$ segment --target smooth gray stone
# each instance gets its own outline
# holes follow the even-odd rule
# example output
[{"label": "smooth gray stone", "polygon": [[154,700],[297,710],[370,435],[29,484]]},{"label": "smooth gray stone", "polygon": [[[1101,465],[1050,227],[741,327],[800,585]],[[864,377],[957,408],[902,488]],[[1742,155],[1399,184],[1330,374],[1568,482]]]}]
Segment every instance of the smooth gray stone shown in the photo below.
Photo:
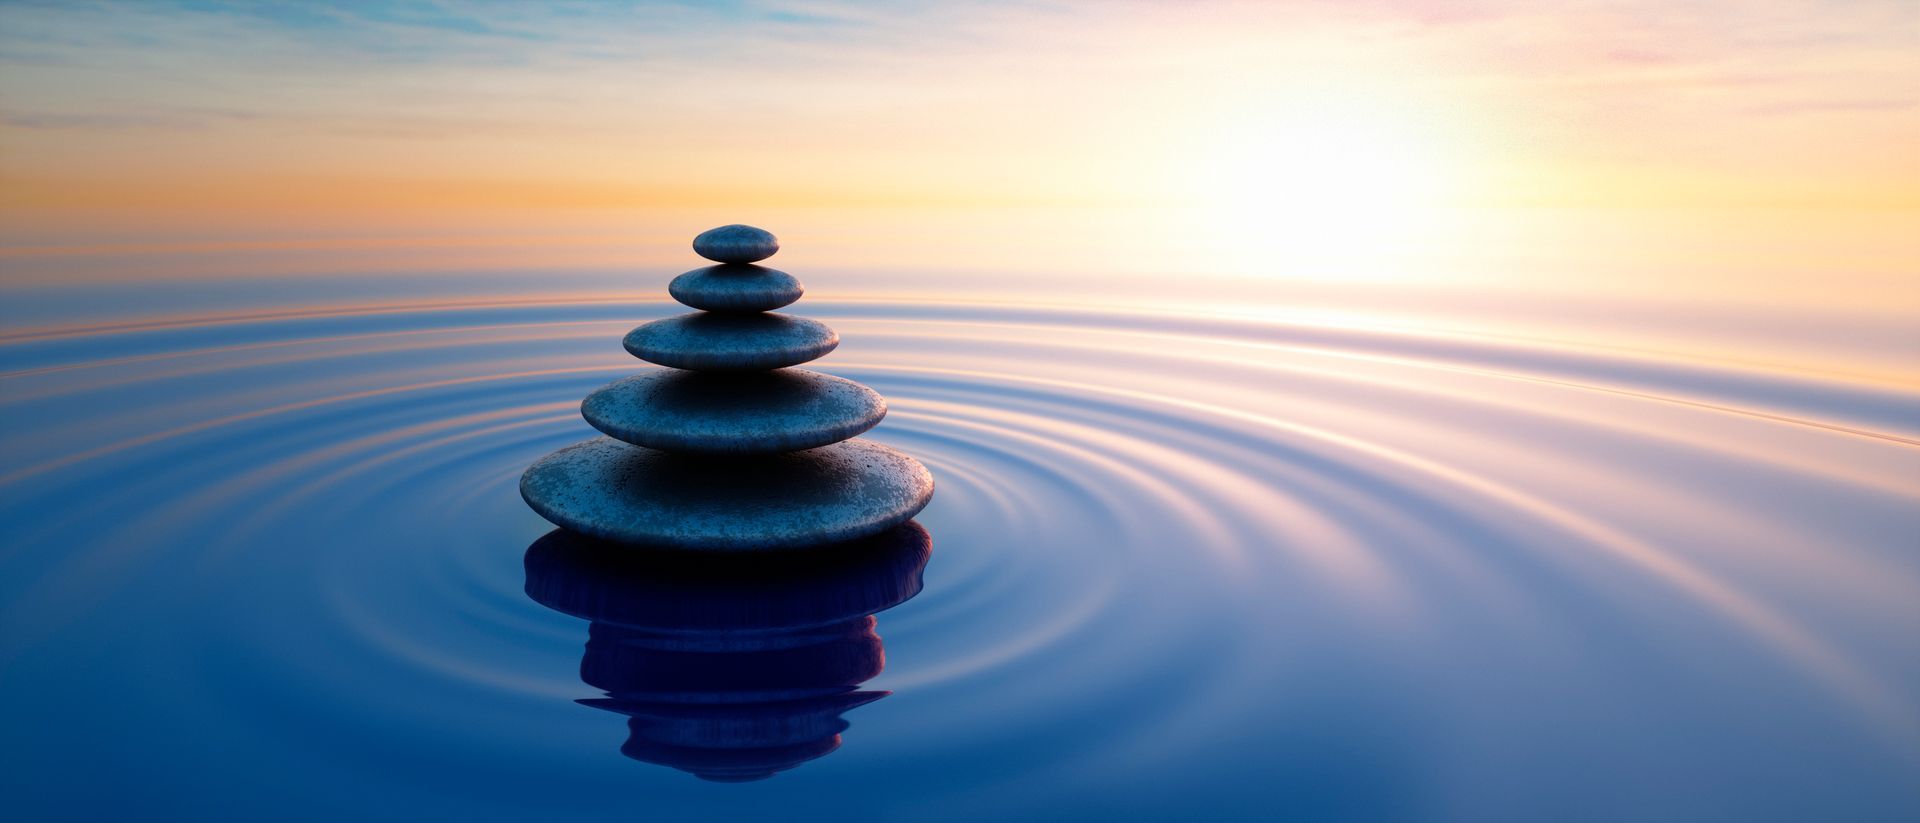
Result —
[{"label": "smooth gray stone", "polygon": [[886,415],[886,401],[870,388],[849,380],[802,369],[736,373],[659,369],[619,380],[590,394],[582,404],[582,414],[591,425],[608,435],[631,444],[668,451],[716,454],[752,454],[809,449],[850,439],[874,427]]},{"label": "smooth gray stone", "polygon": [[622,343],[633,356],[652,363],[678,369],[722,371],[767,370],[802,364],[831,352],[840,340],[831,328],[809,319],[780,314],[723,314],[699,312],[649,322],[629,331]]},{"label": "smooth gray stone", "polygon": [[771,257],[779,250],[778,239],[771,233],[755,227],[739,224],[731,224],[704,231],[693,240],[693,250],[702,257],[722,263],[751,263]]},{"label": "smooth gray stone", "polygon": [[667,290],[675,300],[692,308],[717,312],[769,312],[799,300],[805,290],[799,280],[786,272],[749,264],[722,264],[685,272],[671,281]]},{"label": "smooth gray stone", "polygon": [[852,440],[805,451],[737,458],[674,454],[635,446],[603,436],[556,451],[533,464],[520,478],[521,495],[537,513],[559,526],[592,537],[615,542],[707,551],[743,551],[793,549],[870,536],[909,520],[930,501],[935,484],[928,470],[909,456],[870,441]]}]

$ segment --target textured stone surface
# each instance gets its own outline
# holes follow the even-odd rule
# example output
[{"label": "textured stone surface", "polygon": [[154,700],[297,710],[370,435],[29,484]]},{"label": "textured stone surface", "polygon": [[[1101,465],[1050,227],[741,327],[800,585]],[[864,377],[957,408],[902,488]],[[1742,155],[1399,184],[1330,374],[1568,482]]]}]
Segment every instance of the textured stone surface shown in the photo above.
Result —
[{"label": "textured stone surface", "polygon": [[721,454],[749,454],[809,449],[852,438],[876,425],[886,415],[886,403],[875,391],[852,381],[798,368],[764,372],[698,372],[662,368],[620,380],[590,394],[582,404],[582,414],[588,422],[603,433],[632,444],[669,451]]},{"label": "textured stone surface", "polygon": [[717,551],[788,549],[871,536],[908,520],[924,507],[933,493],[933,477],[916,460],[882,445],[856,439],[805,451],[752,457],[684,455],[643,448],[602,437],[561,449],[537,461],[521,478],[521,494],[535,511],[553,523],[591,537],[618,542]]},{"label": "textured stone surface", "polygon": [[642,360],[674,368],[696,370],[765,370],[787,367],[814,360],[832,351],[840,341],[837,334],[825,325],[809,319],[780,314],[720,314],[700,312],[649,322],[629,332],[623,342],[628,351]]},{"label": "textured stone surface", "polygon": [[802,296],[804,288],[798,279],[782,271],[749,264],[723,264],[684,272],[669,283],[669,293],[678,302],[696,309],[718,312],[757,312],[770,311],[793,303]]},{"label": "textured stone surface", "polygon": [[708,230],[696,236],[693,242],[693,250],[702,257],[722,263],[751,263],[768,258],[779,250],[778,239],[771,233],[755,227],[738,224],[732,224]]}]

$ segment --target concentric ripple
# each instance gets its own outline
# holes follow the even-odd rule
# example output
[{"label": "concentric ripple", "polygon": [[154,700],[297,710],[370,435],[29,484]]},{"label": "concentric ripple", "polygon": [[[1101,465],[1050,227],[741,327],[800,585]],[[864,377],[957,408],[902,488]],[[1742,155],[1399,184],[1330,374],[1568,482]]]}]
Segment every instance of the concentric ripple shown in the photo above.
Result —
[{"label": "concentric ripple", "polygon": [[664,303],[547,300],[371,306],[25,331],[0,339],[0,530],[0,721],[9,756],[0,789],[45,817],[791,819],[1567,818],[1864,819],[1912,804],[1920,751],[1920,390],[1529,341],[1152,313],[944,302],[809,301],[844,342],[818,369],[875,387],[892,411],[868,436],[922,459],[940,486],[919,520],[934,537],[922,592],[876,617],[886,668],[862,687],[895,694],[850,710],[839,749],[753,785],[716,785],[621,757],[621,720],[574,703],[602,695],[579,679],[587,624],[528,599],[522,554],[551,528],[518,500],[516,478],[539,455],[594,435],[577,411],[589,391],[645,367],[619,349],[627,328],[674,311]]}]

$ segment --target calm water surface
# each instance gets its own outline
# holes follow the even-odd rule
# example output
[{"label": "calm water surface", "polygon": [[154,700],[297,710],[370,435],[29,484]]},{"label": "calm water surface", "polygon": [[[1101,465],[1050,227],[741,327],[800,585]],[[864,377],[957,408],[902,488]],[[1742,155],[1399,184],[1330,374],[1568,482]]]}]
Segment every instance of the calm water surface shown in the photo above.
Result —
[{"label": "calm water surface", "polygon": [[[845,341],[819,368],[878,388],[893,410],[871,437],[922,458],[940,489],[920,519],[931,544],[882,547],[735,588],[673,568],[619,568],[557,540],[516,495],[517,475],[539,455],[593,435],[576,410],[589,390],[642,368],[618,347],[628,327],[677,310],[663,300],[476,295],[446,281],[440,291],[352,286],[327,306],[239,297],[217,306],[155,287],[28,294],[0,344],[0,743],[0,795],[11,819],[604,819],[608,820],[1547,819],[1895,820],[1920,810],[1920,395],[1910,385],[1522,338],[999,301],[876,299],[821,288],[793,309],[836,326]],[[757,751],[702,760],[689,741]]]}]

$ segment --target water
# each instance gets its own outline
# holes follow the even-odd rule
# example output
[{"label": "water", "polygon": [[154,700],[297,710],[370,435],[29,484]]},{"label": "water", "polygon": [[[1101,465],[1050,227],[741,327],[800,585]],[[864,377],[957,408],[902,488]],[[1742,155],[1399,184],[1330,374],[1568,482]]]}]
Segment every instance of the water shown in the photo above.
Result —
[{"label": "water", "polygon": [[[818,367],[882,391],[893,411],[870,436],[923,459],[940,485],[922,523],[932,549],[766,580],[752,597],[655,568],[614,573],[534,546],[551,530],[517,498],[516,477],[536,457],[591,435],[576,406],[590,390],[639,368],[617,345],[628,327],[675,310],[664,301],[557,291],[533,300],[445,282],[438,289],[349,283],[322,309],[285,287],[236,294],[140,286],[23,292],[0,350],[0,686],[1,794],[12,819],[1251,819],[1901,819],[1920,806],[1920,391],[1913,384],[1521,337],[1016,301],[885,297],[821,288],[794,309],[835,326],[845,343]],[[779,772],[673,768],[670,740],[717,734],[700,712],[785,702],[755,716],[798,735]],[[722,648],[734,663],[650,681],[645,662]],[[635,744],[620,698],[644,708]]]}]

